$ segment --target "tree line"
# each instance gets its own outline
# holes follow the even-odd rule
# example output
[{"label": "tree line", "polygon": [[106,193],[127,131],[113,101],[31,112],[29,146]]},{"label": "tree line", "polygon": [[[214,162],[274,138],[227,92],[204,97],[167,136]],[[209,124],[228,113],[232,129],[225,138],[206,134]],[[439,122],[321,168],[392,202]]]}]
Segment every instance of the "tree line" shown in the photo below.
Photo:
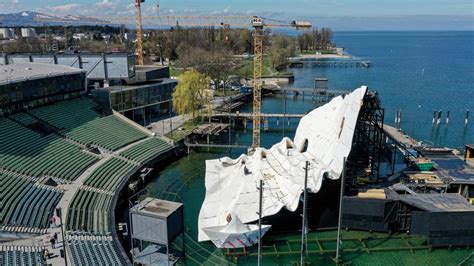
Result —
[{"label": "tree line", "polygon": [[300,51],[304,52],[305,51],[309,51],[328,50],[333,47],[332,38],[333,34],[331,28],[320,28],[322,29],[315,28],[309,32],[305,32],[297,37],[297,41]]}]

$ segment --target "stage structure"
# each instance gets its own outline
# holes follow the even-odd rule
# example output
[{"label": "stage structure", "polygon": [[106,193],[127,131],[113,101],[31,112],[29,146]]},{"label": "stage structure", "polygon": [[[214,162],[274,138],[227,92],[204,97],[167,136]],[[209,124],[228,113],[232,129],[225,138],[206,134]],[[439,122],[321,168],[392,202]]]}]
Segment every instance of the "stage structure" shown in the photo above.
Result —
[{"label": "stage structure", "polygon": [[[269,149],[257,148],[252,155],[241,155],[237,160],[226,157],[219,159],[206,161],[206,195],[199,216],[198,224],[199,232],[198,237],[200,241],[211,240],[218,247],[242,247],[254,245],[260,240],[256,238],[255,226],[251,224],[258,219],[259,199],[258,183],[263,179],[262,217],[274,215],[284,208],[294,212],[298,207],[303,189],[305,173],[304,166],[307,160],[310,165],[308,172],[307,188],[310,193],[317,193],[320,189],[325,178],[335,180],[340,178],[343,168],[343,159],[348,157],[353,147],[353,137],[359,122],[365,124],[372,116],[365,118],[364,122],[359,121],[359,114],[363,108],[365,99],[371,95],[367,93],[367,86],[362,86],[351,93],[334,98],[328,103],[314,110],[302,118],[296,131],[294,140],[284,138]],[[262,231],[266,232],[270,225],[262,225]],[[372,134],[370,130],[362,129],[367,134]]]}]

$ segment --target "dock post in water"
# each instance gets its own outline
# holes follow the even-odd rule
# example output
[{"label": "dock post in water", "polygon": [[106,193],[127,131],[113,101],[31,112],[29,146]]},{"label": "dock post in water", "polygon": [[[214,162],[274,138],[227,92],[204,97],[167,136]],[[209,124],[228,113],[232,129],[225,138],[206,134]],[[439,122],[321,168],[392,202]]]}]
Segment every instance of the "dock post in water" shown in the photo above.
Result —
[{"label": "dock post in water", "polygon": [[447,124],[448,126],[449,122],[450,111],[447,111],[446,120],[446,126]]},{"label": "dock post in water", "polygon": [[436,111],[433,111],[432,124],[433,126],[435,124],[436,116]]},{"label": "dock post in water", "polygon": [[437,121],[437,125],[439,126],[441,122],[442,111],[440,111],[442,110],[438,111]]},{"label": "dock post in water", "polygon": [[465,120],[465,126],[469,125],[468,124],[469,116],[469,112],[471,111],[467,110],[466,109]]},{"label": "dock post in water", "polygon": [[401,126],[401,117],[402,111],[400,108],[398,115],[398,126],[399,130],[401,128],[400,124]]}]

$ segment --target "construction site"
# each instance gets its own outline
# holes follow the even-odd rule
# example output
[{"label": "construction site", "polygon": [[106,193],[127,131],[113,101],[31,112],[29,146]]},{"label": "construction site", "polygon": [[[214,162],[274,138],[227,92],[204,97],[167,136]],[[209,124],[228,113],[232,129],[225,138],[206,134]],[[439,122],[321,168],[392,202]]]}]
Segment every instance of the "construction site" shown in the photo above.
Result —
[{"label": "construction site", "polygon": [[[0,61],[0,265],[386,265],[474,265],[474,146],[466,142],[462,150],[432,145],[410,136],[401,128],[398,111],[394,126],[388,122],[378,89],[363,85],[334,90],[326,77],[312,77],[313,87],[292,86],[294,76],[275,72],[269,67],[267,49],[273,35],[267,29],[307,31],[316,26],[305,20],[244,16],[198,15],[194,16],[142,15],[143,0],[134,0],[135,17],[95,17],[94,21],[53,17],[38,17],[37,22],[75,26],[99,25],[135,27],[135,50],[131,52],[68,52],[68,42],[62,52],[36,53],[3,53]],[[248,29],[251,33],[251,53],[237,66],[252,69],[249,77],[239,78],[234,90],[229,77],[200,79],[202,85],[213,91],[207,102],[186,113],[179,111],[177,92],[187,70],[165,62],[161,49],[157,64],[151,64],[145,46],[146,31],[155,28],[218,28],[223,43],[229,43],[232,29]],[[353,71],[364,71],[378,67],[365,58],[293,61],[278,64],[278,68],[326,67],[345,68],[354,67]],[[463,122],[466,133],[471,126],[468,110]]]}]

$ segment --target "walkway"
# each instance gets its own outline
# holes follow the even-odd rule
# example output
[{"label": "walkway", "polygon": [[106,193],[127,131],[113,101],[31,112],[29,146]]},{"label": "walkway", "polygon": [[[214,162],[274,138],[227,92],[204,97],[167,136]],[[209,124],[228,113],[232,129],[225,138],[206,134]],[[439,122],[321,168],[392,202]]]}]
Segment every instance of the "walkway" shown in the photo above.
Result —
[{"label": "walkway", "polygon": [[183,126],[186,121],[188,121],[190,116],[183,115],[179,115],[171,118],[161,120],[157,122],[152,123],[151,126],[151,131],[155,133],[156,133],[157,136],[163,136],[168,134],[172,131]]}]

